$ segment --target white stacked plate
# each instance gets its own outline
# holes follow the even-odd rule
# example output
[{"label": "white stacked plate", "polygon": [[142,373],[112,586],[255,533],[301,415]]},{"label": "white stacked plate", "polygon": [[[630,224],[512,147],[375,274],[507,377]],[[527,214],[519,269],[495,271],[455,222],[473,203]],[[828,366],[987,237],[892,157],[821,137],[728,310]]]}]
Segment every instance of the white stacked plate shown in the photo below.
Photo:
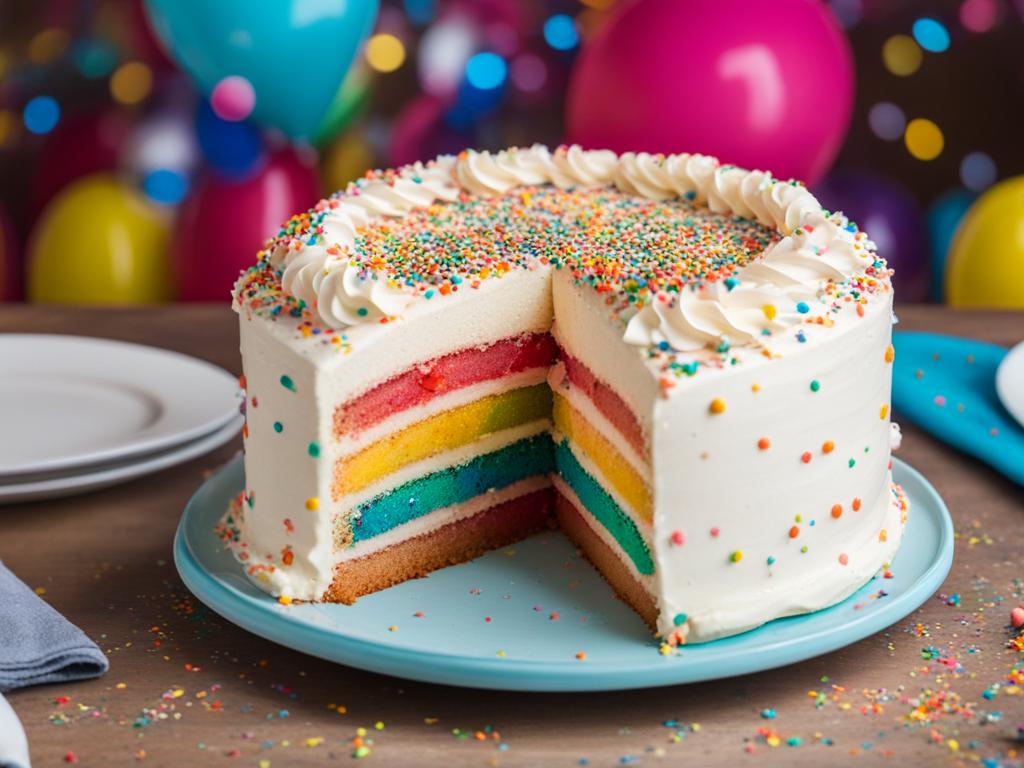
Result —
[{"label": "white stacked plate", "polygon": [[213,450],[231,439],[241,427],[241,395],[236,378],[222,369],[186,355],[146,346],[85,337],[26,334],[0,334],[0,504],[61,496],[102,488],[178,464]]},{"label": "white stacked plate", "polygon": [[996,388],[997,394],[1007,411],[1024,427],[1024,341],[1012,348],[1000,364],[996,374]]}]

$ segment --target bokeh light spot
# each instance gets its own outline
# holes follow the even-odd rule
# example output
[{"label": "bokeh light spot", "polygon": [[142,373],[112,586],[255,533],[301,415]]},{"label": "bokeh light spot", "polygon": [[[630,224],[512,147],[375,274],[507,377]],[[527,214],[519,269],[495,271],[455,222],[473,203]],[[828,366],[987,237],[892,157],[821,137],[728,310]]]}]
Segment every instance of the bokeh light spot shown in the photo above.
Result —
[{"label": "bokeh light spot", "polygon": [[72,49],[72,57],[76,66],[83,76],[92,79],[104,77],[110,74],[117,62],[117,56],[114,50],[102,40],[86,40],[76,41]]},{"label": "bokeh light spot", "polygon": [[390,34],[378,34],[371,37],[367,42],[365,50],[365,57],[370,67],[379,72],[386,73],[396,71],[405,60],[406,54],[404,45],[398,38]]},{"label": "bokeh light spot", "polygon": [[224,120],[235,122],[246,119],[252,112],[255,106],[256,96],[253,86],[248,79],[240,76],[229,76],[218,82],[213,89],[211,95],[211,106],[216,115]]},{"label": "bokeh light spot", "polygon": [[146,175],[142,183],[144,194],[155,202],[166,205],[175,205],[181,202],[187,194],[189,186],[188,178],[182,173],[168,169],[158,169]]},{"label": "bokeh light spot", "polygon": [[543,26],[543,36],[548,45],[556,50],[563,51],[571,50],[579,44],[579,36],[573,18],[566,14],[557,14],[547,19]]},{"label": "bokeh light spot", "polygon": [[541,57],[533,53],[524,53],[515,58],[511,63],[510,76],[513,83],[519,90],[528,93],[536,92],[544,86],[547,80],[547,66]]},{"label": "bokeh light spot", "polygon": [[507,75],[507,66],[503,58],[492,52],[483,52],[473,55],[466,63],[466,77],[470,85],[480,90],[492,90],[501,86]]},{"label": "bokeh light spot", "polygon": [[33,36],[28,47],[28,59],[35,64],[46,64],[54,61],[64,53],[70,41],[68,32],[60,28],[47,28]]},{"label": "bokeh light spot", "polygon": [[112,75],[110,81],[110,92],[115,101],[124,105],[134,105],[144,100],[150,94],[153,79],[152,72],[148,66],[141,62],[134,61],[123,64]]},{"label": "bokeh light spot", "polygon": [[894,141],[899,139],[903,136],[906,125],[906,118],[901,108],[890,102],[879,102],[872,106],[868,116],[869,124],[873,133],[879,138],[889,141]]},{"label": "bokeh light spot", "polygon": [[325,188],[329,190],[344,189],[348,183],[362,177],[368,169],[374,167],[375,159],[373,150],[357,132],[349,132],[336,140],[326,153],[320,167],[322,180]]},{"label": "bokeh light spot", "polygon": [[985,33],[995,25],[999,10],[996,0],[965,0],[960,7],[959,14],[960,21],[964,28],[973,33]]},{"label": "bokeh light spot", "polygon": [[466,62],[479,46],[479,29],[459,14],[440,19],[428,27],[420,39],[416,49],[418,79],[426,92],[436,96],[451,96],[465,77]]},{"label": "bokeh light spot", "polygon": [[944,138],[940,129],[933,121],[923,118],[915,118],[907,126],[904,138],[906,146],[911,155],[917,159],[924,161],[932,160],[940,155],[944,147]]},{"label": "bokeh light spot", "polygon": [[17,121],[15,115],[9,110],[0,110],[0,149],[12,142],[16,135],[17,127]]},{"label": "bokeh light spot", "polygon": [[437,8],[436,0],[404,0],[403,5],[407,16],[412,23],[418,25],[426,25],[434,18]]},{"label": "bokeh light spot", "polygon": [[48,133],[55,127],[60,118],[60,108],[58,104],[52,97],[41,95],[33,98],[25,106],[23,112],[23,121],[26,129],[35,134],[40,135]]},{"label": "bokeh light spot", "polygon": [[962,182],[968,189],[978,192],[985,190],[995,182],[997,177],[997,168],[993,159],[986,153],[979,151],[968,153],[960,162],[960,177]]},{"label": "bokeh light spot", "polygon": [[950,44],[950,36],[945,26],[936,19],[925,17],[916,20],[913,24],[912,29],[914,38],[921,47],[930,52],[939,53],[946,51]]},{"label": "bokeh light spot", "polygon": [[913,38],[906,35],[894,35],[886,40],[882,49],[882,58],[885,66],[892,74],[900,76],[908,76],[916,72],[922,63],[923,54],[920,48]]}]

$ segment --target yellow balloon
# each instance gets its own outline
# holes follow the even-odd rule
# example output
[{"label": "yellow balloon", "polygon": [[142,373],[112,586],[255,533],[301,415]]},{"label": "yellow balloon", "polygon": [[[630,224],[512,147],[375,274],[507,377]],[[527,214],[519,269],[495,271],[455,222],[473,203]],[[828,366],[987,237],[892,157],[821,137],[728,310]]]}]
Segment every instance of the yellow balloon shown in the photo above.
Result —
[{"label": "yellow balloon", "polygon": [[349,132],[338,138],[325,153],[321,165],[321,179],[325,189],[331,192],[342,189],[351,181],[363,176],[367,170],[373,167],[374,155],[368,144],[355,132]]},{"label": "yellow balloon", "polygon": [[971,206],[958,228],[950,247],[945,276],[947,302],[955,306],[1024,309],[1024,176],[1018,176],[1001,182],[988,190]]},{"label": "yellow balloon", "polygon": [[173,296],[168,246],[169,222],[166,216],[134,191],[109,174],[100,173],[80,178],[66,188],[48,204],[34,230],[28,251],[27,295],[30,301],[78,304],[140,304],[167,301]]}]

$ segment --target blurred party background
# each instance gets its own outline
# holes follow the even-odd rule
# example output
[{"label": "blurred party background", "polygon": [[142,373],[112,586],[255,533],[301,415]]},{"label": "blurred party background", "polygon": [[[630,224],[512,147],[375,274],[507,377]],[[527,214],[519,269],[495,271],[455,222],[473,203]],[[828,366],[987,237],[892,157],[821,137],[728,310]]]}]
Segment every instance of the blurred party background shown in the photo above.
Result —
[{"label": "blurred party background", "polygon": [[558,0],[298,0],[254,6],[244,0],[37,0],[0,0],[0,299],[76,303],[142,303],[226,300],[234,278],[287,217],[373,168],[406,163],[469,147],[494,149],[537,142],[660,152],[696,151],[805,180],[827,207],[843,210],[871,234],[897,273],[898,300],[1024,309],[1024,147],[1019,119],[1024,109],[1024,0]]}]

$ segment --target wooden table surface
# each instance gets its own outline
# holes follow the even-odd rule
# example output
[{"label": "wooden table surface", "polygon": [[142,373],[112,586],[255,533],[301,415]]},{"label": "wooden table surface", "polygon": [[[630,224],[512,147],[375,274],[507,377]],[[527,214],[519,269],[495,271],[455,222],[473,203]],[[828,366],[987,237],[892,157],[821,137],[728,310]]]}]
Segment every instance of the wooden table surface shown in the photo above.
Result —
[{"label": "wooden table surface", "polygon": [[[358,729],[365,727],[371,765],[609,766],[639,764],[733,765],[747,761],[821,766],[840,763],[957,764],[993,760],[1018,766],[1017,725],[1024,720],[1024,694],[1008,680],[1023,657],[1007,647],[1009,609],[1024,598],[1024,492],[997,474],[904,423],[904,443],[899,455],[928,476],[948,503],[957,533],[955,564],[939,595],[891,629],[832,654],[785,668],[737,679],[661,689],[601,694],[532,694],[477,691],[403,681],[335,665],[273,645],[220,619],[189,594],[176,574],[171,555],[172,538],[182,507],[204,476],[239,450],[239,441],[185,465],[103,491],[66,499],[0,507],[0,557],[23,580],[94,639],[110,658],[110,671],[98,680],[13,691],[8,697],[26,729],[36,767],[77,761],[83,765],[207,765],[288,766],[350,761]],[[182,351],[239,372],[235,318],[226,306],[104,310],[0,306],[0,330],[93,335],[140,342]],[[1024,337],[1024,315],[907,305],[899,310],[902,329],[927,329],[1011,344]]]}]

